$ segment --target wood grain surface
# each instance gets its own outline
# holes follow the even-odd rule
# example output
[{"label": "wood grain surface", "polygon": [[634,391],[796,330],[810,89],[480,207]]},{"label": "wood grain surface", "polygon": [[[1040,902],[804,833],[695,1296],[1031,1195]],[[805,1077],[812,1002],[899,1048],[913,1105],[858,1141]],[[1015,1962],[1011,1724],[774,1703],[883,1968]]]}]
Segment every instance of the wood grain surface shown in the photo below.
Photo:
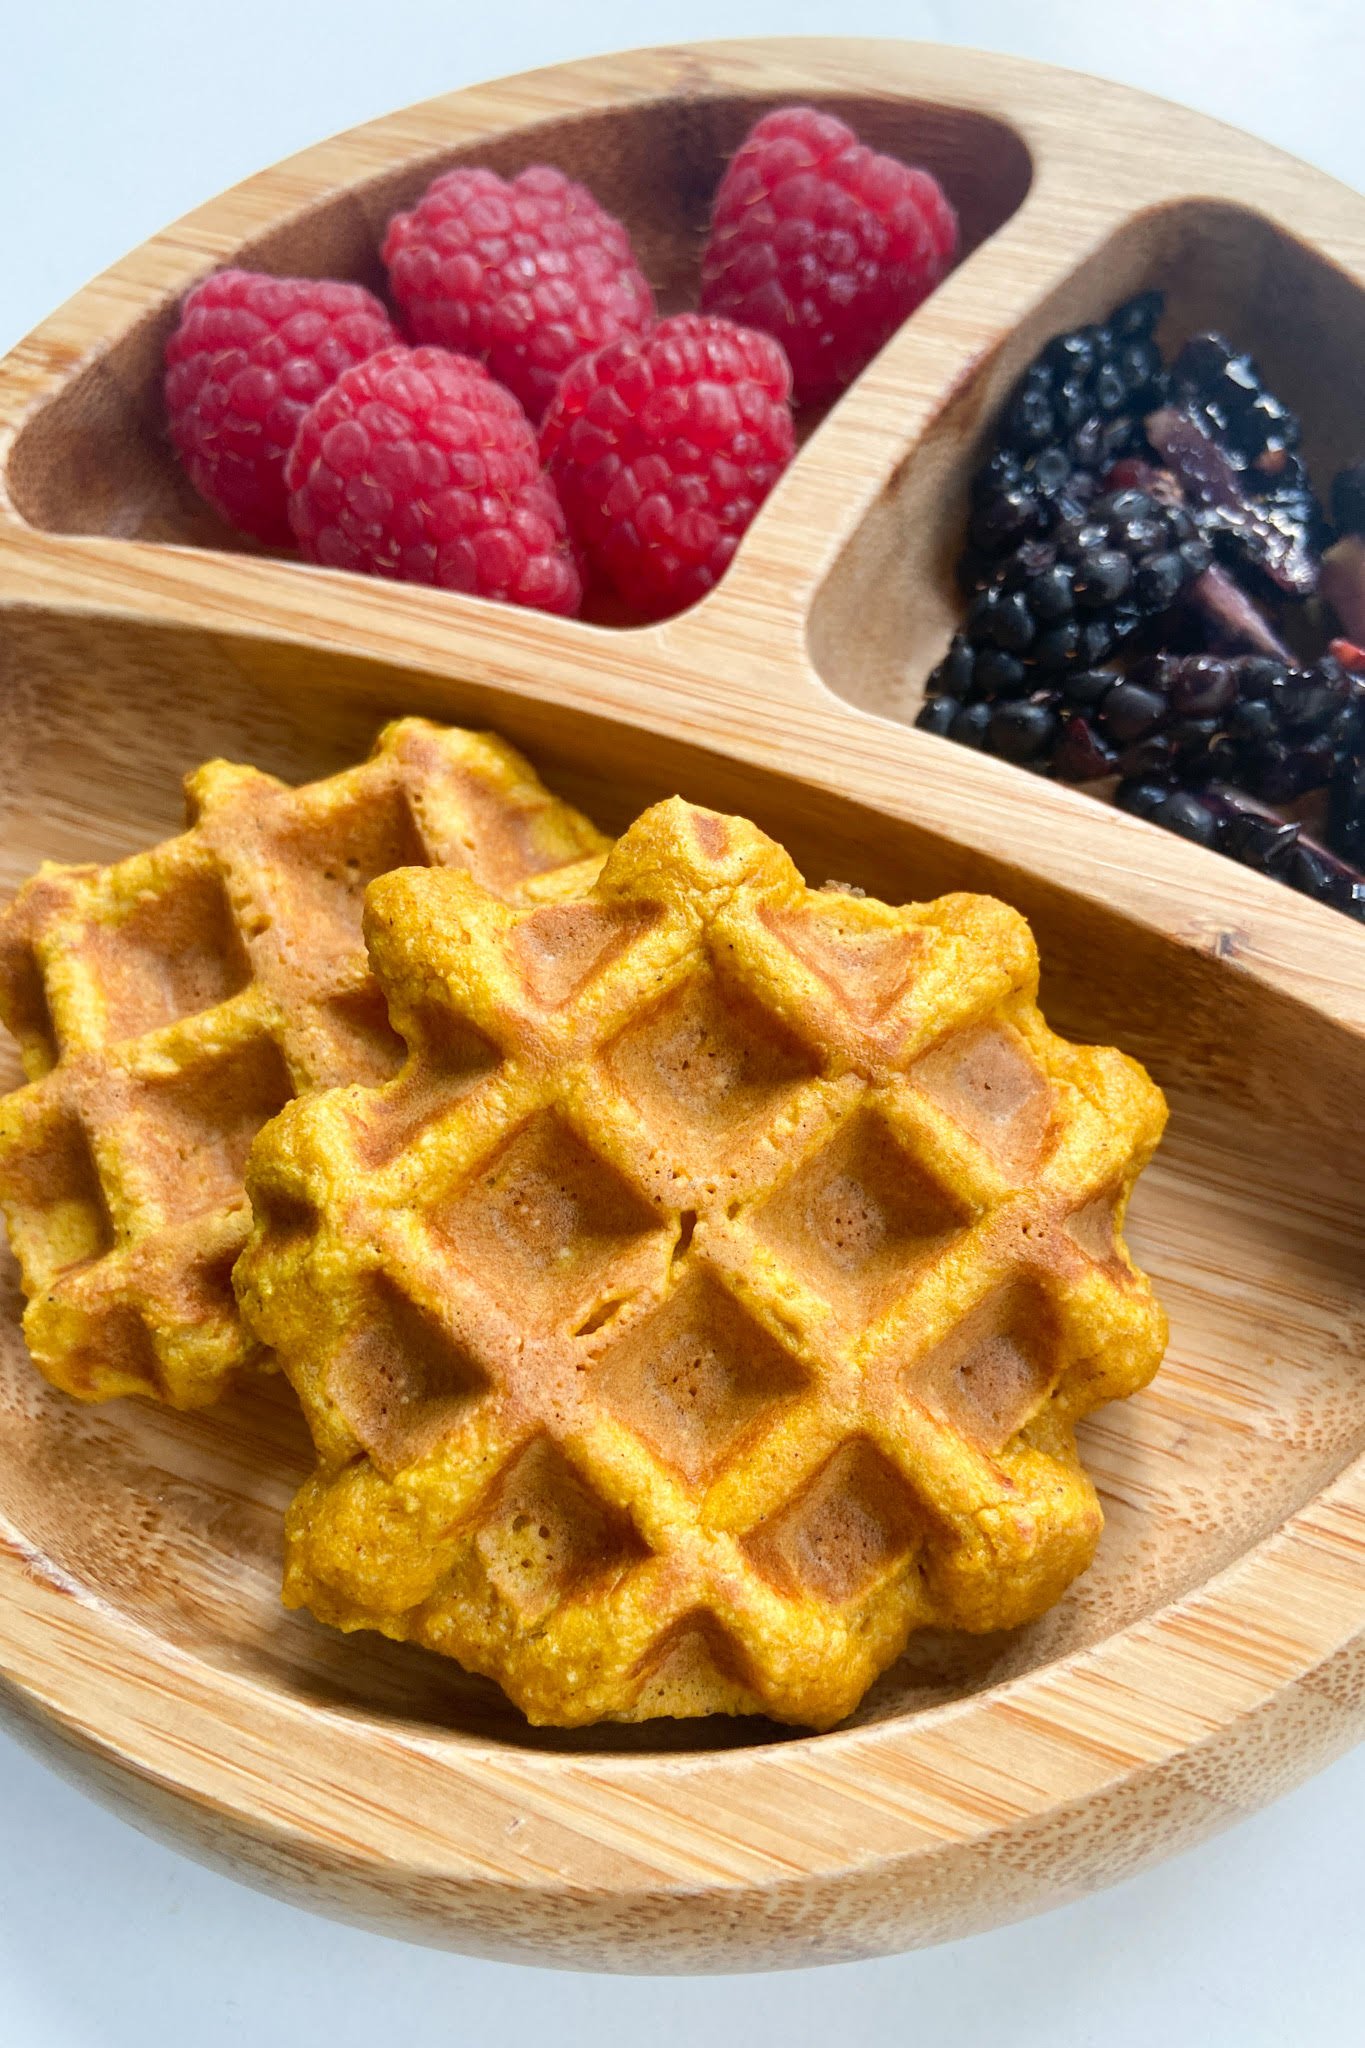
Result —
[{"label": "wood grain surface", "polygon": [[[280,1511],[310,1458],[284,1386],[266,1380],[205,1415],[77,1406],[46,1390],[23,1355],[13,1268],[0,1268],[0,1705],[17,1731],[143,1827],[316,1909],[470,1951],[595,1968],[743,1969],[850,1956],[946,1937],[1050,1905],[1220,1827],[1345,1747],[1365,1726],[1365,1173],[1358,1132],[1365,1067],[1365,933],[1333,912],[1087,798],[907,727],[952,617],[951,568],[975,446],[1001,394],[1045,333],[1150,282],[1168,289],[1172,333],[1212,320],[1251,344],[1304,420],[1318,470],[1365,447],[1365,202],[1248,138],[1120,89],[1022,64],[913,45],[803,42],[666,50],[570,67],[435,101],[307,152],[167,230],[59,311],[0,366],[0,890],[47,857],[108,859],[177,828],[183,771],[221,753],[303,780],[358,757],[385,716],[417,710],[498,728],[527,749],[546,778],[613,830],[665,793],[744,812],[788,844],[811,881],[851,880],[895,901],[952,888],[993,889],[1034,921],[1053,1024],[1136,1052],[1171,1094],[1172,1129],[1134,1204],[1129,1237],[1171,1311],[1172,1353],[1153,1387],[1083,1431],[1109,1521],[1096,1567],[1046,1620],[1007,1639],[919,1638],[844,1729],[813,1739],[757,1722],[662,1723],[565,1735],[528,1729],[492,1687],[418,1651],[335,1635],[279,1606]],[[687,301],[709,196],[725,154],[761,107],[799,96],[836,107],[875,142],[935,167],[963,210],[968,257],[807,440],[716,593],[688,615],[649,630],[565,622],[241,552],[185,495],[161,432],[156,363],[180,291],[224,259],[370,278],[384,216],[449,161],[560,161],[626,216],[666,305]]]}]

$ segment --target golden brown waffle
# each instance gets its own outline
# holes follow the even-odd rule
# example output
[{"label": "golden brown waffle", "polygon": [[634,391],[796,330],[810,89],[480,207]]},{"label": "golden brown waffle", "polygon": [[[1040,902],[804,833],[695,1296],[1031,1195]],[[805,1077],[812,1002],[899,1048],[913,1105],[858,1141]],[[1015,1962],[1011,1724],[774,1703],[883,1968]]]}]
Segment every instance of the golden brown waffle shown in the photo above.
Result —
[{"label": "golden brown waffle", "polygon": [[550,796],[521,756],[498,740],[409,719],[388,726],[366,764],[297,790],[251,768],[213,761],[186,778],[190,830],[110,868],[45,866],[0,917],[0,1016],[19,1040],[30,1084],[0,1101],[0,1195],[28,1301],[23,1328],[35,1361],[53,1383],[89,1400],[137,1392],[186,1408],[211,1401],[255,1348],[240,1323],[229,1277],[249,1222],[241,1176],[249,1144],[260,1126],[298,1092],[393,1073],[403,1052],[365,958],[359,921],[365,884],[395,864],[446,863],[469,870],[496,895],[538,900],[588,885],[608,843],[580,814]]},{"label": "golden brown waffle", "polygon": [[670,801],[645,814],[618,843],[590,895],[552,908],[509,909],[460,873],[399,871],[370,888],[365,922],[374,968],[413,1057],[397,1080],[294,1102],[257,1140],[247,1172],[257,1221],[235,1276],[247,1321],[278,1353],[302,1399],[321,1460],[288,1516],[286,1598],[330,1622],[416,1640],[495,1677],[534,1722],[757,1711],[820,1728],[843,1718],[921,1624],[992,1630],[1037,1616],[1091,1559],[1102,1519],[1072,1437],[1077,1416],[1146,1382],[1160,1361],[1165,1319],[1118,1234],[1131,1186],[1162,1132],[1165,1103],[1142,1069],[1119,1052],[1060,1041],[1036,1010],[1037,955],[1025,921],[993,899],[960,895],[906,908],[806,888],[786,854],[750,824]]}]

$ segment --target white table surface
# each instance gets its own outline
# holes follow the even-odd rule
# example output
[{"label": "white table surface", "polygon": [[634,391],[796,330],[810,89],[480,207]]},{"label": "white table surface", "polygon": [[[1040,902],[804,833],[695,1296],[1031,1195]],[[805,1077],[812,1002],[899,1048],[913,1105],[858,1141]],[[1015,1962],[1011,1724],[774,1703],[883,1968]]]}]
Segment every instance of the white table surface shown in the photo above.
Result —
[{"label": "white table surface", "polygon": [[[862,2048],[950,2038],[953,2048],[1153,2048],[1304,2048],[1365,2038],[1365,1947],[1359,1843],[1365,1828],[1365,1749],[1217,1841],[1107,1892],[1017,1927],[905,1958],[769,1977],[656,1980],[546,1973],[429,1952],[325,1923],[204,1871],[133,1833],[0,1736],[0,2043],[10,2048],[350,2048],[388,2038],[409,2048],[530,2041],[560,2048],[639,2038],[653,2048],[709,2041],[720,2030],[745,2048],[805,2048],[848,2040]],[[1114,76],[1255,130],[1357,185],[1365,185],[1365,48],[1357,0],[891,0],[539,0],[125,0],[13,0],[5,16],[0,188],[9,194],[0,268],[0,346],[7,346],[96,270],[188,208],[297,147],[409,101],[530,66],[636,44],[731,34],[891,33],[996,48]]]}]

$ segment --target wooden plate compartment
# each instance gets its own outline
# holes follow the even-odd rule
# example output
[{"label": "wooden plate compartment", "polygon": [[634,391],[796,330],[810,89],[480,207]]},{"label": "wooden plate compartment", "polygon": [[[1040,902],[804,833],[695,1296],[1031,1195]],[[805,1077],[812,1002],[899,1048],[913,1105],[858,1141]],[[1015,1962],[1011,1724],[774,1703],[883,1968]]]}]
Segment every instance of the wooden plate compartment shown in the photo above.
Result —
[{"label": "wooden plate compartment", "polygon": [[1365,448],[1365,293],[1347,273],[1257,211],[1220,201],[1191,199],[1134,215],[1041,298],[963,382],[951,388],[909,459],[901,461],[841,553],[811,609],[809,652],[829,687],[869,710],[912,720],[922,702],[924,678],[941,655],[963,609],[953,569],[963,541],[970,480],[1012,382],[1053,333],[1102,318],[1117,304],[1137,293],[1158,287],[1167,301],[1159,338],[1167,350],[1206,328],[1224,333],[1255,355],[1272,387],[1304,422],[1304,459],[1324,490],[1344,460]]}]

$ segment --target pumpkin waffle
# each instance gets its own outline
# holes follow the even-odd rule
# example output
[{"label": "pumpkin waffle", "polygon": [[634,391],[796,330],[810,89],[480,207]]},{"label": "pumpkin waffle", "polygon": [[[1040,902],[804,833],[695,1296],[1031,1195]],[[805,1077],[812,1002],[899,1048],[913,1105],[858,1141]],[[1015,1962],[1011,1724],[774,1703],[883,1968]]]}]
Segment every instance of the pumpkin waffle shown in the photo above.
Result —
[{"label": "pumpkin waffle", "polygon": [[1165,1101],[1142,1069],[1119,1052],[1061,1041],[1037,1011],[1037,952],[1023,918],[992,899],[961,894],[905,908],[806,888],[786,853],[749,823],[671,801],[651,809],[619,840],[594,888],[574,903],[510,908],[463,873],[399,871],[371,885],[365,915],[372,963],[411,1057],[396,1079],[293,1101],[256,1141],[247,1170],[256,1221],[235,1277],[246,1321],[276,1352],[301,1397],[320,1460],[287,1517],[286,1600],[332,1623],[418,1641],[496,1679],[532,1721],[555,1724],[752,1711],[820,1729],[841,1720],[922,1624],[993,1631],[1039,1615],[1092,1559],[1102,1514],[1075,1452],[1075,1419],[1149,1379],[1164,1349],[1165,1318],[1119,1235],[1129,1191],[1164,1127]]},{"label": "pumpkin waffle", "polygon": [[364,887],[393,865],[432,862],[467,868],[495,895],[540,900],[589,883],[608,843],[582,816],[550,796],[518,753],[497,740],[409,718],[386,727],[366,764],[297,790],[251,768],[214,760],[187,777],[188,831],[108,868],[44,866],[0,917],[0,1015],[19,1041],[30,1084],[0,1101],[0,1195],[28,1302],[23,1327],[34,1360],[52,1383],[88,1400],[136,1392],[184,1408],[211,1402],[256,1348],[241,1325],[229,1277],[249,1223],[241,1173],[257,1129],[298,1093],[393,1072],[403,1053],[367,964],[360,930]]}]

